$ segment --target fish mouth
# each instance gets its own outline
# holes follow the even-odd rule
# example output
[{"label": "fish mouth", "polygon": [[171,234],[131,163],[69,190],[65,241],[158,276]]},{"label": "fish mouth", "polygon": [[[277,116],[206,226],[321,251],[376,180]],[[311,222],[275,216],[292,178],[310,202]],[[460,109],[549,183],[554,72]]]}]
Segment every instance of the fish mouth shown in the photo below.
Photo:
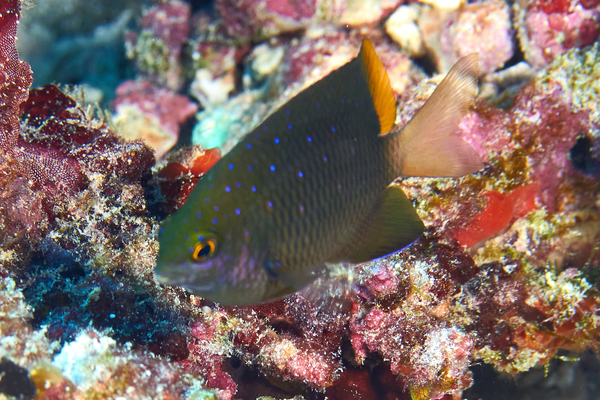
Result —
[{"label": "fish mouth", "polygon": [[[186,276],[181,276],[174,278],[171,276],[167,276],[156,272],[155,274],[156,278],[160,284],[171,286],[178,286],[186,288],[190,292],[195,294],[211,292],[216,289],[216,282],[209,276],[203,277],[193,274]],[[199,285],[199,281],[203,283]]]},{"label": "fish mouth", "polygon": [[[213,260],[209,260],[201,263],[177,262],[166,265],[158,262],[155,271],[155,275],[159,283],[174,286],[182,286],[188,288],[196,287],[198,282],[213,282],[217,281],[217,266]],[[198,287],[212,286],[203,284]]]}]

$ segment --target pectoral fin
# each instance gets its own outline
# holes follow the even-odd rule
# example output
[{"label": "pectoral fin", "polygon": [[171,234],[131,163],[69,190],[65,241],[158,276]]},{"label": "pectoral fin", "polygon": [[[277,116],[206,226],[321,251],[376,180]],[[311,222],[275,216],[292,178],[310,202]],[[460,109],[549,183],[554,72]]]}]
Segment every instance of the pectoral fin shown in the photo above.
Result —
[{"label": "pectoral fin", "polygon": [[409,200],[399,186],[389,186],[383,193],[375,209],[374,214],[369,217],[353,242],[345,254],[339,256],[342,260],[356,263],[364,262],[381,257],[399,250],[407,246],[421,236],[424,230],[424,226]]}]

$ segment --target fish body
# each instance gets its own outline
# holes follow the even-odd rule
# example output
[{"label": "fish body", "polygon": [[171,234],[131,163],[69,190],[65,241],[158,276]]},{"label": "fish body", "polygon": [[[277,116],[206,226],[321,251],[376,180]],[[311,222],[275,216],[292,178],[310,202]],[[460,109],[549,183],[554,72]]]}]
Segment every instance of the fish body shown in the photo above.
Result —
[{"label": "fish body", "polygon": [[[225,304],[245,305],[269,301],[297,291],[318,277],[326,263],[341,262],[359,263],[385,255],[405,247],[422,234],[423,224],[401,189],[389,184],[399,175],[458,176],[478,170],[482,166],[479,157],[466,143],[452,134],[472,101],[476,88],[477,58],[467,59],[446,78],[446,93],[442,93],[443,82],[425,106],[401,132],[387,134],[393,127],[396,113],[395,100],[386,72],[369,41],[365,39],[360,53],[355,59],[297,95],[247,135],[200,180],[182,208],[165,220],[159,234],[160,250],[156,271],[159,279],[171,285],[179,285],[202,297]],[[433,134],[418,136],[420,129],[434,129]]]}]

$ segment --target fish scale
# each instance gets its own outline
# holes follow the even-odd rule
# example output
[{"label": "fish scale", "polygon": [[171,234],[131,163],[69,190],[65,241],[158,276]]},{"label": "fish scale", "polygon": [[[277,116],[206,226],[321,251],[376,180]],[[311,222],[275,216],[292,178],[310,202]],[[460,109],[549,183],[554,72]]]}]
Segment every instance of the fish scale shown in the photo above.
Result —
[{"label": "fish scale", "polygon": [[[297,95],[246,136],[199,181],[187,201],[179,211],[165,220],[159,234],[160,248],[156,271],[160,280],[168,284],[184,286],[197,295],[227,304],[252,304],[271,300],[300,289],[322,274],[326,262],[363,262],[399,250],[419,237],[423,231],[423,225],[406,196],[399,188],[388,185],[406,170],[415,176],[421,170],[444,176],[449,165],[455,177],[481,168],[479,156],[463,141],[452,135],[473,98],[476,85],[476,57],[458,63],[424,107],[426,115],[421,112],[400,132],[384,135],[392,129],[396,111],[395,100],[387,75],[370,42],[366,39],[358,57]],[[455,87],[470,91],[457,97],[452,94]],[[418,139],[417,130],[426,132],[425,146]],[[440,103],[440,99],[452,101],[428,110],[427,105]],[[436,154],[421,158],[427,152]]]},{"label": "fish scale", "polygon": [[[369,160],[382,149],[375,149],[378,140],[374,136],[370,142],[351,144],[363,150],[353,156],[349,156],[349,152],[337,152],[329,158],[328,168],[324,168],[305,175],[303,183],[283,192],[279,191],[276,195],[276,204],[282,203],[281,215],[288,215],[287,209],[298,208],[298,202],[308,197],[312,204],[306,209],[304,217],[293,226],[291,236],[303,237],[309,233],[309,229],[316,229],[321,246],[314,246],[308,249],[304,248],[293,248],[294,252],[310,253],[300,261],[301,264],[312,263],[316,264],[325,257],[331,257],[331,248],[342,238],[341,243],[348,234],[353,234],[351,228],[355,226],[360,214],[358,210],[370,202],[387,184],[382,178],[379,183],[375,180],[361,181],[361,176],[370,174],[369,167],[376,165],[377,160]],[[275,229],[270,240],[276,241],[283,236],[281,230],[287,231],[290,227],[289,222],[285,225],[275,221]],[[293,259],[289,259],[287,253],[272,250],[275,258],[279,259],[291,268],[295,267]],[[351,174],[343,173],[355,163],[362,165],[366,173]],[[319,182],[331,182],[329,187],[320,187]],[[353,190],[352,196],[345,195],[347,190]],[[327,204],[327,207],[317,207],[316,204]],[[279,188],[290,188],[283,184]],[[341,182],[342,190],[337,189]],[[311,159],[307,164],[313,164]],[[306,187],[307,192],[302,193]],[[346,179],[338,178],[342,176]]]}]

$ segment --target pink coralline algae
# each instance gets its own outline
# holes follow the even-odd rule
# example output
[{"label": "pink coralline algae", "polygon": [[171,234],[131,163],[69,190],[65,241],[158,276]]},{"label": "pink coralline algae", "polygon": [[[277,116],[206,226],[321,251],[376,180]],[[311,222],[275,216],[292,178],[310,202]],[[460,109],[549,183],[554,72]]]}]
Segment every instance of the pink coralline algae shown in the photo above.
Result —
[{"label": "pink coralline algae", "polygon": [[259,1],[251,0],[217,0],[215,6],[223,19],[228,34],[232,37],[244,40],[274,36],[281,33],[290,32],[304,28],[315,15],[316,11],[316,0],[311,0],[299,2],[286,0],[282,1],[264,0]]},{"label": "pink coralline algae", "polygon": [[[429,49],[424,59],[412,60],[385,33],[382,22],[402,1],[366,2],[216,0],[213,16],[181,0],[164,1],[150,7],[137,19],[142,26],[126,35],[126,45],[138,68],[137,79],[123,82],[116,93],[115,112],[106,123],[100,108],[85,104],[79,90],[49,85],[33,89],[29,64],[19,60],[15,44],[20,1],[0,2],[0,373],[21,378],[26,384],[18,394],[14,385],[0,392],[24,398],[72,399],[91,398],[179,399],[457,399],[482,384],[475,370],[480,366],[512,376],[543,366],[553,372],[554,359],[569,351],[576,355],[600,344],[600,240],[598,196],[600,192],[600,88],[597,1],[545,0],[515,3],[512,25],[506,3],[488,0],[445,11],[411,2],[408,6],[421,13],[414,22]],[[427,78],[420,63],[443,71],[459,57],[479,51],[483,83],[492,75],[500,90],[475,101],[456,132],[473,146],[487,166],[479,172],[459,179],[399,178],[396,182],[413,202],[426,227],[425,234],[408,248],[369,263],[342,267],[301,292],[268,304],[228,308],[191,295],[181,288],[161,285],[152,274],[159,245],[156,238],[162,218],[180,208],[195,185],[236,139],[288,98],[354,57],[364,37],[370,37],[388,72],[398,101],[397,130],[413,116],[431,94],[442,75]],[[187,96],[194,95],[205,109],[197,127],[212,126],[206,134],[222,135],[223,147],[181,146],[169,153],[182,123],[198,109]],[[513,88],[511,72],[522,56],[533,68],[528,80]],[[161,138],[155,152],[141,140],[128,140],[127,126]]]},{"label": "pink coralline algae", "polygon": [[128,32],[126,39],[128,56],[135,59],[138,67],[147,77],[161,86],[174,90],[180,89],[182,82],[180,59],[183,42],[188,38],[189,30],[189,20],[191,12],[191,6],[183,1],[171,1],[161,3],[146,10],[142,19],[141,32]]},{"label": "pink coralline algae", "polygon": [[156,157],[161,158],[176,142],[179,136],[179,129],[181,124],[194,115],[198,107],[186,97],[174,93],[167,89],[158,88],[147,81],[125,81],[116,89],[116,98],[113,103],[116,113],[113,120],[119,127],[122,136],[130,140],[139,139],[144,139],[148,145],[156,150]]},{"label": "pink coralline algae", "polygon": [[440,51],[438,64],[441,71],[446,71],[460,58],[474,52],[479,53],[479,71],[483,74],[492,72],[502,67],[513,56],[514,48],[510,20],[509,6],[503,1],[485,1],[467,5],[452,13],[444,23],[440,36]]},{"label": "pink coralline algae", "polygon": [[598,40],[600,33],[599,19],[600,15],[600,4],[596,1],[561,0],[531,0],[521,3],[515,3],[515,24],[518,29],[518,35],[526,60],[535,66],[544,66],[551,62],[553,58],[569,49],[587,46]]},{"label": "pink coralline algae", "polygon": [[344,27],[348,26],[356,27],[375,26],[393,12],[403,2],[399,0],[388,0],[373,2],[347,1],[343,2],[331,2],[320,0],[297,1],[293,0],[216,0],[215,6],[224,22],[224,27],[228,35],[238,41],[260,40],[287,33],[301,32],[307,30],[321,31],[327,26],[332,24]]}]

